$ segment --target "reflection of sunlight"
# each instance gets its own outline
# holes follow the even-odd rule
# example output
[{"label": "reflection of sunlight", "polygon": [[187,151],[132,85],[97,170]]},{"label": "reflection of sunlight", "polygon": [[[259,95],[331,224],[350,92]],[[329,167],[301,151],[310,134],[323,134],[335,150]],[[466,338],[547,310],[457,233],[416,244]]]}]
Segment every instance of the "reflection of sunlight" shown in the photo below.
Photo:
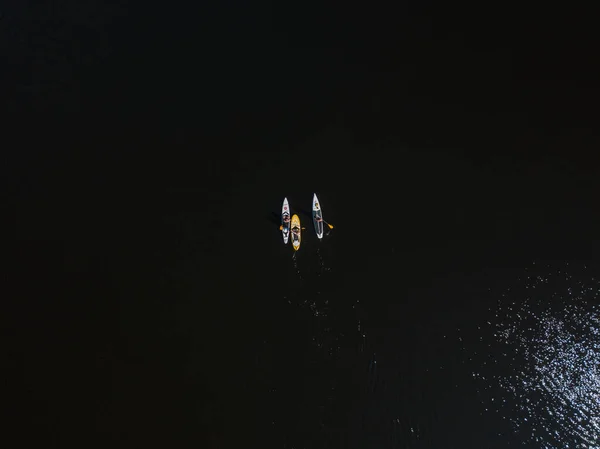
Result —
[{"label": "reflection of sunlight", "polygon": [[[366,368],[365,374],[370,373],[367,388],[368,395],[381,390],[381,380],[377,370],[378,361],[366,354],[368,350],[364,322],[359,302],[344,294],[349,287],[346,282],[343,286],[336,283],[340,278],[331,275],[336,271],[328,265],[329,247],[308,251],[309,246],[301,253],[292,253],[292,265],[287,265],[295,271],[294,275],[288,272],[289,276],[285,294],[282,298],[299,318],[302,324],[307,326],[308,334],[305,342],[310,346],[310,359],[316,363],[322,363],[324,367],[335,367],[337,362],[350,354],[361,354],[358,362]],[[325,420],[329,420],[335,409],[333,405],[336,399],[335,383],[336,379],[326,374],[319,382],[331,385],[320,399],[305,404],[317,416],[321,430],[326,429]],[[319,368],[318,371],[325,373],[327,368]],[[287,425],[279,421],[279,426]],[[293,447],[305,447],[300,444]],[[312,396],[306,400],[313,401]],[[273,421],[278,417],[272,416]]]},{"label": "reflection of sunlight", "polygon": [[[528,441],[543,449],[561,449],[569,447],[591,449],[600,449],[600,312],[596,305],[600,283],[592,278],[585,282],[575,282],[571,275],[559,271],[558,275],[553,273],[540,276],[529,276],[525,283],[522,297],[514,291],[504,295],[497,308],[495,321],[491,329],[495,343],[506,347],[501,356],[510,366],[510,372],[505,375],[474,373],[475,377],[490,383],[487,388],[498,386],[504,391],[504,395],[492,397],[489,406],[496,408],[500,405],[516,428],[529,434]],[[506,406],[512,406],[513,410],[506,410]]]},{"label": "reflection of sunlight", "polygon": [[302,281],[303,279],[298,263],[297,254],[295,251],[292,256],[293,264],[294,269],[300,280]]},{"label": "reflection of sunlight", "polygon": [[361,323],[360,318],[358,321],[357,330],[360,336],[359,351],[360,352],[364,352],[366,344],[366,335],[361,325]]},{"label": "reflection of sunlight", "polygon": [[317,255],[319,262],[319,271],[318,275],[320,276],[324,274],[325,272],[330,271],[331,271],[329,267],[326,266],[324,257],[322,255],[320,248],[317,248]]}]

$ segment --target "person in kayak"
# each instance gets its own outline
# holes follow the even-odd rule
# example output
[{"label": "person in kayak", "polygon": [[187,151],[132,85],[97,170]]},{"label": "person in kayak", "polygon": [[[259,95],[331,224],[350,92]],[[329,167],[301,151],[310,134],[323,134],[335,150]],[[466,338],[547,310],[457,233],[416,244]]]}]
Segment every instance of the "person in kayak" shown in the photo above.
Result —
[{"label": "person in kayak", "polygon": [[292,228],[292,232],[297,235],[299,234],[300,230],[299,228],[295,226],[295,227]]},{"label": "person in kayak", "polygon": [[288,223],[290,222],[290,218],[289,215],[284,215],[283,220],[284,223]]},{"label": "person in kayak", "polygon": [[322,217],[318,216],[315,216],[316,221],[319,222],[323,222],[323,221]]}]

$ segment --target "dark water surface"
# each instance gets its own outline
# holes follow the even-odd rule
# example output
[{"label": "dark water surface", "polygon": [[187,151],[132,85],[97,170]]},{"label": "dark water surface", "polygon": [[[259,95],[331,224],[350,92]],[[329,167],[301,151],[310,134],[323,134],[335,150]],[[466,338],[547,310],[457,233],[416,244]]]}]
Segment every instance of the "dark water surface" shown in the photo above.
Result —
[{"label": "dark water surface", "polygon": [[[232,201],[240,205],[243,217],[257,217],[243,228],[255,237],[247,243],[243,234],[225,244],[233,257],[224,264],[237,279],[225,307],[240,307],[242,327],[248,336],[259,334],[243,346],[248,366],[233,383],[252,390],[252,404],[260,403],[260,412],[254,411],[248,427],[273,443],[294,447],[508,447],[520,443],[505,416],[489,415],[473,374],[482,362],[474,353],[495,353],[480,342],[500,291],[515,282],[535,259],[590,259],[594,241],[587,240],[591,216],[578,208],[568,220],[558,212],[560,198],[568,195],[557,178],[533,187],[524,177],[487,177],[483,171],[469,166],[468,160],[442,154],[417,155],[407,151],[402,155],[344,159],[343,171],[337,157],[324,157],[322,179],[308,175],[275,192],[259,179],[269,177],[281,168],[264,168],[252,174],[255,183],[234,193]],[[282,196],[288,196],[292,209],[309,208],[312,191],[318,191],[326,219],[336,226],[330,236],[319,243],[309,228],[294,261],[291,248],[283,245],[276,225],[268,220],[270,213],[279,209]],[[310,161],[303,161],[299,173],[310,173]],[[267,204],[257,204],[255,197],[269,198]],[[247,374],[257,383],[248,386]]]},{"label": "dark water surface", "polygon": [[[21,198],[39,199],[38,207],[19,208],[22,262],[40,275],[36,284],[20,277],[22,301],[12,328],[27,394],[22,415],[33,417],[49,436],[74,444],[95,434],[100,444],[135,447],[169,444],[185,448],[208,440],[211,447],[232,447],[241,443],[290,448],[439,447],[510,447],[525,442],[535,449],[537,430],[515,433],[527,394],[510,398],[511,407],[491,413],[494,400],[504,400],[515,380],[493,379],[485,364],[505,352],[487,330],[507,307],[524,299],[525,293],[504,304],[497,301],[506,290],[521,288],[533,262],[553,273],[566,267],[587,284],[593,284],[596,216],[590,193],[573,187],[574,179],[550,170],[533,184],[528,176],[493,172],[489,166],[475,167],[471,159],[457,153],[403,151],[369,154],[355,150],[351,157],[340,151],[324,153],[316,171],[313,159],[251,152],[232,160],[213,159],[214,172],[224,174],[199,179],[170,177],[118,191],[110,185],[98,190],[90,180],[81,193],[54,187],[41,196],[21,192]],[[285,195],[307,228],[297,255],[282,240],[277,215]],[[336,228],[319,243],[307,217],[313,192],[319,195],[325,219]],[[580,440],[572,426],[561,426],[555,447]],[[593,406],[581,399],[577,409],[585,415]],[[45,299],[49,289],[63,293],[55,300]],[[592,372],[585,384],[594,391]],[[551,396],[538,404],[553,404]]]},{"label": "dark water surface", "polygon": [[[575,33],[572,48],[560,34],[528,39],[532,23],[522,10],[511,26],[494,11],[500,25],[470,20],[474,12],[425,7],[403,7],[402,14],[337,8],[316,13],[300,6],[146,5],[18,5],[12,2],[0,14],[10,67],[3,75],[2,104],[11,109],[4,124],[6,215],[14,220],[15,251],[7,247],[10,295],[4,326],[11,368],[9,380],[11,447],[56,447],[358,448],[597,448],[599,438],[596,287],[598,275],[597,138],[594,132],[597,89],[584,44],[593,40]],[[284,196],[307,228],[297,256],[282,243],[278,216]],[[319,243],[312,229],[310,210],[313,192],[318,194],[325,218],[336,228]]]}]

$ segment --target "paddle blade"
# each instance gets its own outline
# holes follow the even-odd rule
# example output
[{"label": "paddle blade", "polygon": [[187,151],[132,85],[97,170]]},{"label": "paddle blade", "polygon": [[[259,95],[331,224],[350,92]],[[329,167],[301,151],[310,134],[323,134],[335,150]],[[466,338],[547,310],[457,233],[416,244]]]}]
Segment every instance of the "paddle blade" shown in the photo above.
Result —
[{"label": "paddle blade", "polygon": [[279,230],[283,230],[283,226],[281,225],[280,224]]},{"label": "paddle blade", "polygon": [[334,226],[328,223],[327,224],[330,229],[333,229],[334,227]]}]

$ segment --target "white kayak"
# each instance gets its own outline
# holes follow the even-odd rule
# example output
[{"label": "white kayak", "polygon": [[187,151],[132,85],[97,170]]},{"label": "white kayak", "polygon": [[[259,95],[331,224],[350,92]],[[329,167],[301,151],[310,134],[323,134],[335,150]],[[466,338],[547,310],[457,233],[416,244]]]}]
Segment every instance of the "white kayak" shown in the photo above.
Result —
[{"label": "white kayak", "polygon": [[280,228],[282,232],[283,236],[284,243],[287,244],[288,242],[290,230],[290,213],[289,206],[287,198],[284,198],[282,207],[281,220],[281,226]]},{"label": "white kayak", "polygon": [[315,193],[313,197],[312,210],[313,222],[316,234],[319,239],[322,239],[323,235],[323,220],[321,206],[318,199]]}]

